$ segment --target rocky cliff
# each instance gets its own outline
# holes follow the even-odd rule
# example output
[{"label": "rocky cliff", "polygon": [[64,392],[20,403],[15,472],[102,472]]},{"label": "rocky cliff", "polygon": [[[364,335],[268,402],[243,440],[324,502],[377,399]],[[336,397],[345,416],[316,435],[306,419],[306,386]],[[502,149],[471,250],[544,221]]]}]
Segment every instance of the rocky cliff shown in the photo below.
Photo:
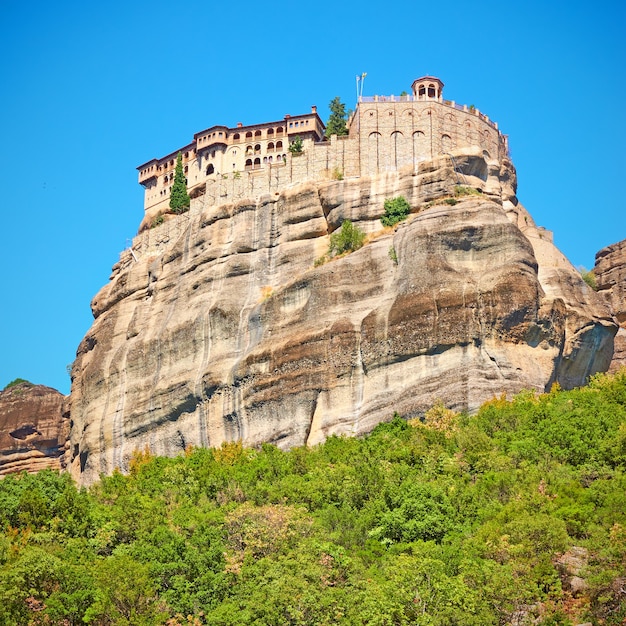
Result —
[{"label": "rocky cliff", "polygon": [[[118,467],[125,469],[134,450],[148,447],[156,454],[174,455],[189,445],[206,446],[237,439],[249,444],[272,442],[284,447],[316,443],[333,433],[362,434],[397,411],[406,417],[419,415],[439,398],[451,408],[472,410],[494,395],[529,388],[543,391],[556,382],[567,388],[584,383],[587,376],[610,365],[616,328],[604,303],[553,245],[549,233],[537,227],[515,196],[516,177],[512,164],[485,160],[481,152],[457,154],[454,169],[448,156],[420,164],[419,170],[298,186],[257,200],[204,208],[198,200],[189,213],[159,227],[152,233],[162,244],[126,252],[91,305],[96,320],[79,347],[72,375],[70,469],[82,484]],[[348,218],[369,234],[369,242],[356,252],[317,266],[315,261],[327,251],[330,234]],[[385,199],[402,195],[410,202],[412,215],[395,229],[382,230],[380,220]],[[452,197],[458,182],[481,193]]]},{"label": "rocky cliff", "polygon": [[596,255],[594,271],[596,278],[598,293],[604,298],[616,320],[620,323],[620,328],[615,338],[615,349],[614,356],[609,369],[612,372],[626,365],[626,240],[622,240],[599,251]]},{"label": "rocky cliff", "polygon": [[25,382],[13,386],[0,392],[0,475],[23,471],[32,472],[47,468],[62,469],[68,430],[68,418],[64,411],[64,396],[59,392],[51,388]]}]

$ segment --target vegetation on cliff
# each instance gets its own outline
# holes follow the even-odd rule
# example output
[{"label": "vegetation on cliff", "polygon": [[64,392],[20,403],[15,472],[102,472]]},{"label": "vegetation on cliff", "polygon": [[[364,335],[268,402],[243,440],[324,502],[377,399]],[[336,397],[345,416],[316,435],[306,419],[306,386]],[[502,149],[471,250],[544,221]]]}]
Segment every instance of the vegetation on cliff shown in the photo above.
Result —
[{"label": "vegetation on cliff", "polygon": [[390,227],[406,219],[410,213],[410,206],[407,200],[402,195],[394,198],[384,200],[384,207],[385,211],[381,219],[382,226]]},{"label": "vegetation on cliff", "polygon": [[173,186],[172,187],[169,205],[172,212],[179,214],[188,211],[190,206],[190,198],[187,192],[187,181],[183,169],[181,153],[179,151],[177,158],[175,169]]},{"label": "vegetation on cliff", "polygon": [[625,623],[626,613],[626,370],[613,377],[597,375],[586,388],[540,395],[526,391],[511,401],[501,398],[485,403],[476,416],[457,415],[437,404],[422,420],[407,422],[397,417],[362,439],[332,437],[323,445],[283,452],[269,445],[249,450],[234,442],[217,449],[194,449],[177,458],[154,458],[147,452],[135,454],[128,477],[115,472],[88,490],[77,490],[69,477],[51,472],[7,477],[0,484],[0,624],[292,624],[442,625],[485,626],[538,617],[543,624],[574,624],[587,620],[611,626]]},{"label": "vegetation on cliff", "polygon": [[21,378],[16,378],[8,383],[3,389],[3,391],[19,385],[33,386],[31,382],[25,379]]}]

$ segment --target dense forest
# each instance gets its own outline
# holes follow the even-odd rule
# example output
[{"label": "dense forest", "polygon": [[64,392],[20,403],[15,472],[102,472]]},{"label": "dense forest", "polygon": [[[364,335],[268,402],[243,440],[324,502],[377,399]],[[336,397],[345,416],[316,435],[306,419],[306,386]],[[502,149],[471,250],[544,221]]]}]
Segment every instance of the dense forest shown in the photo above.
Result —
[{"label": "dense forest", "polygon": [[148,450],[135,452],[128,476],[117,472],[87,490],[78,490],[68,475],[47,471],[0,480],[0,624],[193,625],[358,625],[481,626],[515,624],[573,625],[585,622],[613,626],[626,625],[626,369],[614,376],[596,375],[585,388],[539,394],[525,391],[510,401],[500,397],[485,404],[475,416],[456,414],[437,404],[420,420],[405,420],[397,415],[364,438],[331,437],[321,446],[282,451],[269,444],[252,450],[234,442],[217,449],[190,449],[178,458],[152,457]]}]

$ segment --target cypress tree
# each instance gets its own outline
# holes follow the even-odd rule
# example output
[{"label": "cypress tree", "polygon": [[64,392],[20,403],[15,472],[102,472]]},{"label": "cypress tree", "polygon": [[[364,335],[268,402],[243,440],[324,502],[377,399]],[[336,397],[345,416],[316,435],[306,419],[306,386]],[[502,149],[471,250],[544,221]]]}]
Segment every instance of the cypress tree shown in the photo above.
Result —
[{"label": "cypress tree", "polygon": [[329,103],[330,115],[326,127],[325,134],[327,138],[334,134],[339,136],[348,134],[346,123],[347,114],[345,108],[345,104],[341,102],[339,97],[337,96]]},{"label": "cypress tree", "polygon": [[172,188],[169,205],[173,213],[180,214],[189,210],[190,204],[190,198],[187,192],[187,184],[183,169],[181,153],[179,151],[175,169],[174,182]]}]

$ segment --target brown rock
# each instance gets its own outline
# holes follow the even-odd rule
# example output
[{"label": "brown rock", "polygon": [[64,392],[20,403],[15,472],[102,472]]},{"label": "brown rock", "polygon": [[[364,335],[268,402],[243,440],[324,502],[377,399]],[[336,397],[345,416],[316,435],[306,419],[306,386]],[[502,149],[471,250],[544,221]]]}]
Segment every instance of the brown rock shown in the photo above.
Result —
[{"label": "brown rock", "polygon": [[[84,484],[117,467],[126,470],[133,451],[148,446],[156,454],[175,455],[188,445],[211,446],[239,438],[248,446],[270,441],[284,447],[318,443],[331,434],[361,434],[398,412],[407,417],[420,415],[440,399],[450,408],[474,410],[492,396],[528,388],[543,391],[556,382],[567,388],[584,383],[589,374],[609,367],[616,328],[606,307],[552,243],[548,233],[536,227],[514,195],[515,173],[508,161],[498,170],[471,153],[464,158],[482,195],[468,195],[446,205],[441,196],[452,193],[457,180],[447,157],[420,164],[419,171],[297,186],[276,195],[219,206],[195,206],[187,215],[144,234],[134,260],[128,252],[115,267],[111,280],[92,301],[95,322],[77,351],[71,398],[71,471]],[[356,252],[316,267],[313,262],[327,251],[330,233],[348,218],[368,233],[372,240]],[[408,199],[414,214],[395,230],[383,231],[379,220],[385,199],[401,195]]]},{"label": "brown rock", "polygon": [[63,412],[64,396],[53,388],[27,383],[20,383],[0,392],[0,475],[23,471],[34,472],[45,468],[62,469],[66,440],[68,433],[68,416]]},{"label": "brown rock", "polygon": [[613,372],[626,365],[626,240],[622,240],[599,251],[596,255],[594,274],[596,278],[598,292],[607,302],[612,313],[620,325],[620,329],[615,338],[615,347],[614,356],[608,371]]}]

